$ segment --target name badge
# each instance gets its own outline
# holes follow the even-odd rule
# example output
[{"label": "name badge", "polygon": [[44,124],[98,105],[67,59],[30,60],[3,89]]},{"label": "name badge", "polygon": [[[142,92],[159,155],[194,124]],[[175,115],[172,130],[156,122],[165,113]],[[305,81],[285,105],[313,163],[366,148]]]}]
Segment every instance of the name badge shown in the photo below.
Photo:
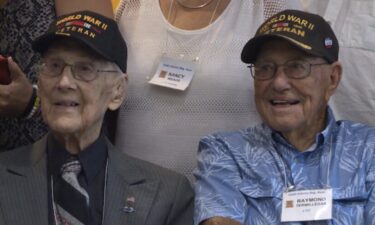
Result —
[{"label": "name badge", "polygon": [[183,91],[188,87],[190,83],[193,78],[195,71],[195,63],[192,61],[187,61],[175,59],[163,56],[159,64],[156,72],[152,78],[148,83],[152,84],[165,87]]},{"label": "name badge", "polygon": [[317,189],[315,190],[306,190],[285,192],[283,195],[281,221],[284,222],[309,221],[322,220],[327,220],[332,219],[332,189]]}]

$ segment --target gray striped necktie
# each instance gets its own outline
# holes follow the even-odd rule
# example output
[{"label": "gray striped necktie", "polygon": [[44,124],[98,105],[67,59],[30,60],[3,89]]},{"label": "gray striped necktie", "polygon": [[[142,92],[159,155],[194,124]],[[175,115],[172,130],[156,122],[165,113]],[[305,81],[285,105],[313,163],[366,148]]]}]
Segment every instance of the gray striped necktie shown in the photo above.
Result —
[{"label": "gray striped necktie", "polygon": [[56,225],[84,225],[88,223],[89,196],[85,189],[84,190],[78,181],[78,176],[82,169],[79,161],[76,157],[72,157],[61,167],[61,178],[56,181],[54,189],[54,210],[56,221]]}]

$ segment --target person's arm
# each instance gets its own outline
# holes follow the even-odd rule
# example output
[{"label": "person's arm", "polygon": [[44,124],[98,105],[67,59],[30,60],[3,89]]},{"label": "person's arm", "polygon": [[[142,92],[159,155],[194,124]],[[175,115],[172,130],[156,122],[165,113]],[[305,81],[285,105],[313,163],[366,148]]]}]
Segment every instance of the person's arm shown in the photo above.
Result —
[{"label": "person's arm", "polygon": [[[242,181],[238,165],[233,157],[233,149],[230,149],[231,144],[225,144],[225,138],[218,135],[211,135],[202,139],[199,144],[198,155],[198,166],[196,171],[194,174],[196,178],[195,189],[195,225],[226,224],[240,225],[245,219],[247,205],[246,200],[239,189]],[[226,223],[230,221],[232,223]]]},{"label": "person's arm", "polygon": [[12,118],[19,117],[24,114],[29,114],[29,112],[25,112],[25,110],[30,103],[30,101],[33,101],[32,97],[33,89],[32,85],[25,75],[19,67],[13,60],[10,56],[8,59],[8,65],[11,79],[11,83],[7,85],[0,85],[0,117],[10,117]]},{"label": "person's arm", "polygon": [[242,225],[242,224],[235,220],[229,219],[230,218],[218,217],[213,217],[211,218],[206,220],[199,225]]},{"label": "person's arm", "polygon": [[55,0],[55,5],[56,15],[58,16],[74,12],[76,11],[87,10],[93,11],[101,14],[110,18],[114,18],[114,14],[111,0],[98,0],[94,1],[90,0]]}]

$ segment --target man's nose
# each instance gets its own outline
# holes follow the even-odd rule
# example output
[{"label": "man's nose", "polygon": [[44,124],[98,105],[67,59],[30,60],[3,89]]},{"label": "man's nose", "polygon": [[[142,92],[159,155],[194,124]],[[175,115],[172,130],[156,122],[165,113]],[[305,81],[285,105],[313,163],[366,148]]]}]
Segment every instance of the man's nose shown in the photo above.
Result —
[{"label": "man's nose", "polygon": [[71,65],[65,65],[60,75],[60,78],[58,82],[58,86],[61,88],[67,87],[71,87],[75,82],[75,78],[74,78],[72,69]]},{"label": "man's nose", "polygon": [[290,78],[288,78],[287,74],[286,76],[285,69],[284,65],[279,65],[276,67],[275,74],[272,81],[273,85],[273,88],[278,91],[283,91],[290,88]]}]

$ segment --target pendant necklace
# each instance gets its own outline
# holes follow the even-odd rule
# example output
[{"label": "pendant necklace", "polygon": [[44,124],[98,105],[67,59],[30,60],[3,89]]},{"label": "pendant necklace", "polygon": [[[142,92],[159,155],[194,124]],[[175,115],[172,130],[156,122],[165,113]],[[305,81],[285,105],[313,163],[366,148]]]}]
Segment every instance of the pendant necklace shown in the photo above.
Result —
[{"label": "pendant necklace", "polygon": [[[216,14],[218,7],[220,4],[221,0],[217,0],[215,7],[208,23],[209,26],[213,21],[214,17]],[[173,2],[178,2],[176,3],[181,4],[180,0],[172,0],[170,5],[168,14],[167,16],[167,20],[170,21],[170,18],[173,6]],[[165,45],[164,50],[165,48],[163,55],[167,54],[166,53],[166,50],[169,49],[169,39],[168,30],[167,33]],[[200,53],[192,60],[198,62],[200,58],[200,56],[199,58]],[[203,41],[204,43],[203,47],[206,44],[208,44],[208,33],[205,39],[207,39]],[[204,3],[202,7],[199,8],[201,8],[207,5],[213,1],[214,0],[208,0],[208,2]]]},{"label": "pendant necklace", "polygon": [[181,6],[185,8],[192,9],[197,9],[202,8],[210,4],[213,0],[208,0],[205,2],[199,5],[193,5],[185,4],[187,3],[181,0],[176,0],[177,3]]}]

